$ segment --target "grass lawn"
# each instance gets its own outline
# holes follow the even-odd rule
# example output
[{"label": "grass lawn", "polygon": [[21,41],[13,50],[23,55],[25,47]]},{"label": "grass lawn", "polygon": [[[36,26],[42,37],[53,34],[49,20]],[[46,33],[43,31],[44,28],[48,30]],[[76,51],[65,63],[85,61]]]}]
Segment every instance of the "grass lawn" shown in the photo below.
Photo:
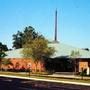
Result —
[{"label": "grass lawn", "polygon": [[[90,80],[86,80],[84,79],[85,80],[77,79],[67,79],[69,78],[65,79],[67,78],[54,77],[47,76],[43,76],[39,74],[40,75],[36,74],[38,75],[32,74],[30,76],[32,78],[44,79],[55,80],[61,81],[65,81],[78,82],[86,83],[90,83]],[[25,77],[29,77],[29,75],[28,73],[24,73],[16,72],[2,72],[1,70],[0,75],[7,75],[18,76]]]}]

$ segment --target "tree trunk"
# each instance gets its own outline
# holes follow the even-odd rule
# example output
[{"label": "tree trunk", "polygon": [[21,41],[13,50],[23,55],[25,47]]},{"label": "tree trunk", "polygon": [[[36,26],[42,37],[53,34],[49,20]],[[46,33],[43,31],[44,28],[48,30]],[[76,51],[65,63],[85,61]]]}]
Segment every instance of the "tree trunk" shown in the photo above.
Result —
[{"label": "tree trunk", "polygon": [[35,73],[37,73],[37,70],[38,62],[35,62]]},{"label": "tree trunk", "polygon": [[0,70],[1,72],[1,67],[2,59],[0,57]]}]

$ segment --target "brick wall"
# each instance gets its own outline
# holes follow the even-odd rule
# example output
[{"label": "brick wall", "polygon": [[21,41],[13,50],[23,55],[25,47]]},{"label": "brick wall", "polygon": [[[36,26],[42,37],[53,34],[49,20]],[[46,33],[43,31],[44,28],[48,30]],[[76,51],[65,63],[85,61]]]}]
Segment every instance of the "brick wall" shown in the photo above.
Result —
[{"label": "brick wall", "polygon": [[[5,68],[14,69],[12,68],[19,69],[23,68],[28,69],[29,68],[33,71],[35,71],[36,66],[35,65],[34,60],[30,59],[20,58],[10,58],[10,62],[11,61],[13,65],[7,65],[9,66],[2,65],[3,70]],[[37,66],[37,69],[40,71],[44,71],[45,69],[44,68],[44,64],[41,62],[39,62]]]}]

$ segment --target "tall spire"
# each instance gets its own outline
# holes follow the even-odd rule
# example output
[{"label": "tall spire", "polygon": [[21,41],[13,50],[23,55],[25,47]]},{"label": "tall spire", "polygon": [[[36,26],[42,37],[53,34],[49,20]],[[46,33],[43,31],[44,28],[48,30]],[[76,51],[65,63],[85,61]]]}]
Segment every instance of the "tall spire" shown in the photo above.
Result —
[{"label": "tall spire", "polygon": [[58,42],[57,37],[57,10],[56,8],[55,15],[55,31],[54,42]]}]

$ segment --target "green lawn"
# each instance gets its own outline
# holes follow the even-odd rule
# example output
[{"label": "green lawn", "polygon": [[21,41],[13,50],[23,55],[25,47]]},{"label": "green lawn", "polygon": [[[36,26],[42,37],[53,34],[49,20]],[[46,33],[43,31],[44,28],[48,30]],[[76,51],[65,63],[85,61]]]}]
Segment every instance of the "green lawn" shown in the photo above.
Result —
[{"label": "green lawn", "polygon": [[[55,80],[61,81],[65,81],[78,82],[86,83],[90,83],[90,80],[87,80],[83,79],[85,80],[77,79],[69,79],[57,77],[43,76],[39,74],[40,75],[36,74],[38,75],[32,74],[30,76],[32,78],[44,79]],[[24,73],[14,72],[0,72],[0,75],[7,75],[18,76],[25,77],[29,77],[29,75],[28,73]]]}]

